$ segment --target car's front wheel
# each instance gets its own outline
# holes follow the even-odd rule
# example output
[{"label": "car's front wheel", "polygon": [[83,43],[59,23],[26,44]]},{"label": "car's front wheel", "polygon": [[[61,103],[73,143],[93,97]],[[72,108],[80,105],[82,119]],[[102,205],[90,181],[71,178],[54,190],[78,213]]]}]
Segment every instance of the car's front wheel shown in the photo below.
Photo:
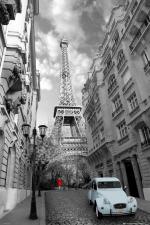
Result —
[{"label": "car's front wheel", "polygon": [[128,215],[131,217],[135,217],[136,214],[134,213]]},{"label": "car's front wheel", "polygon": [[96,210],[96,215],[98,219],[102,218],[102,215],[99,211],[97,206],[96,204],[96,208],[95,212]]}]

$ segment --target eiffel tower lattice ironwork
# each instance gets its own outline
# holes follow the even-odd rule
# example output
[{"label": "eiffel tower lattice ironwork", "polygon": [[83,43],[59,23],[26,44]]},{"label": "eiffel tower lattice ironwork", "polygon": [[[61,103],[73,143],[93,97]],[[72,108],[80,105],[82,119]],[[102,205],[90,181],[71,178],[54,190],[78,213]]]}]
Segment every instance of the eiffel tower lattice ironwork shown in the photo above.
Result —
[{"label": "eiffel tower lattice ironwork", "polygon": [[51,135],[52,141],[55,147],[55,149],[52,155],[51,156],[55,162],[55,160],[61,160],[70,158],[70,160],[74,156],[86,156],[87,152],[87,141],[84,132],[84,124],[82,118],[81,109],[83,109],[79,106],[76,106],[73,94],[71,81],[71,77],[69,69],[68,53],[67,50],[68,46],[68,42],[66,39],[62,39],[60,43],[60,45],[62,56],[62,67],[60,77],[60,92],[59,105],[54,107],[54,116],[55,120],[53,129]]}]

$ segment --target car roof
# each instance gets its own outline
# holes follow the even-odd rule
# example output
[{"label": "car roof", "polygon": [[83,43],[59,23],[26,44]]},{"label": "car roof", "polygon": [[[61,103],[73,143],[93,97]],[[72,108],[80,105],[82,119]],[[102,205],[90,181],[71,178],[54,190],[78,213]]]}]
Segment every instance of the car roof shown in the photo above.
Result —
[{"label": "car roof", "polygon": [[95,180],[97,182],[99,182],[104,181],[102,182],[107,181],[119,181],[119,179],[115,177],[96,177],[92,179],[92,181]]}]

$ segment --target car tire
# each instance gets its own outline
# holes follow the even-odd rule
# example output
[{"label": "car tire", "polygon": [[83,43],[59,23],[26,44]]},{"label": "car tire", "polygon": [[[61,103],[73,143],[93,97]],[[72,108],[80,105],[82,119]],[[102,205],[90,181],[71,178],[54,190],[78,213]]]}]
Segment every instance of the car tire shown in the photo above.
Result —
[{"label": "car tire", "polygon": [[90,200],[88,200],[89,205],[92,205],[92,201]]},{"label": "car tire", "polygon": [[95,208],[96,216],[99,220],[100,219],[102,218],[102,215],[99,211],[97,205],[96,206],[96,210]]},{"label": "car tire", "polygon": [[134,218],[136,214],[134,213],[132,214],[129,215],[129,216]]},{"label": "car tire", "polygon": [[96,203],[97,202],[93,203],[93,209],[95,213],[96,210]]}]

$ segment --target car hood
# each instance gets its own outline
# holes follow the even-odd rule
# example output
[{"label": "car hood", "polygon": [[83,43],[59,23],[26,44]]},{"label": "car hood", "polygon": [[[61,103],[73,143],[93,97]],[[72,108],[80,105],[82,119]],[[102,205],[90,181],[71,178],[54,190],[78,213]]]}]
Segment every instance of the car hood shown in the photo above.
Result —
[{"label": "car hood", "polygon": [[108,190],[101,190],[97,192],[100,193],[104,198],[108,199],[111,203],[115,204],[116,203],[127,203],[127,197],[126,193],[122,190],[119,189],[118,191],[118,189],[114,190],[110,190],[106,189]]}]

